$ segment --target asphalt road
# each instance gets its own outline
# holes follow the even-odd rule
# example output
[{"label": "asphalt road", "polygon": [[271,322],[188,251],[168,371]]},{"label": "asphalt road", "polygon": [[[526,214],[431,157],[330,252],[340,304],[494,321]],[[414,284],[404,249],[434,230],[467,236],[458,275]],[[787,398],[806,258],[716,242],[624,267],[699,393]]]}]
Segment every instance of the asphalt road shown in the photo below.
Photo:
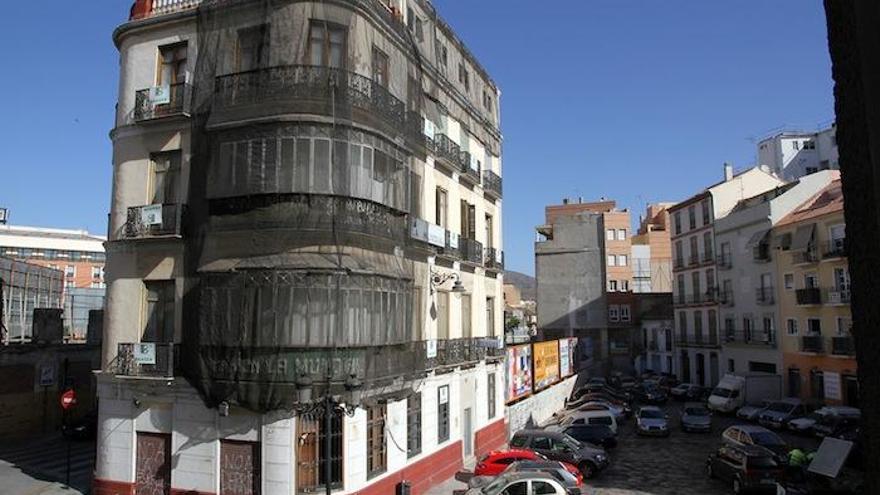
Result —
[{"label": "asphalt road", "polygon": [[[731,487],[721,481],[708,479],[705,472],[705,462],[708,455],[720,445],[722,433],[728,426],[743,422],[733,417],[713,415],[713,428],[711,433],[686,433],[681,431],[678,420],[681,403],[671,401],[663,407],[670,416],[671,435],[666,438],[642,437],[635,434],[634,419],[627,420],[620,428],[617,447],[610,450],[611,466],[596,479],[588,480],[583,493],[599,495],[633,495],[640,494],[663,495],[716,495],[732,493]],[[803,448],[816,449],[819,443],[816,439],[778,432],[790,445]]]}]

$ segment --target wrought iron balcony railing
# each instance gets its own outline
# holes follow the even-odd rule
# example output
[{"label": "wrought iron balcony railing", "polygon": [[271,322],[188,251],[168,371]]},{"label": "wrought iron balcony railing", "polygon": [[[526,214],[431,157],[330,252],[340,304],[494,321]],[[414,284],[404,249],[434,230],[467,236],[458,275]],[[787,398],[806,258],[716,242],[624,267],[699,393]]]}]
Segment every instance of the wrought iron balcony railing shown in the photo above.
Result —
[{"label": "wrought iron balcony railing", "polygon": [[720,291],[718,295],[718,300],[721,305],[725,307],[731,307],[735,304],[734,301],[734,296],[732,291]]},{"label": "wrought iron balcony railing", "polygon": [[365,76],[341,69],[321,66],[299,65],[285,65],[219,76],[216,79],[216,108],[226,110],[254,105],[264,105],[262,113],[284,113],[297,111],[324,114],[329,112],[338,115],[346,115],[360,110],[365,118],[377,117],[401,134],[407,134],[406,105],[381,84]]},{"label": "wrought iron balcony railing", "polygon": [[676,341],[676,345],[683,347],[716,347],[720,345],[719,338],[717,332],[711,332],[707,334],[700,332],[695,334],[681,335],[677,336]]},{"label": "wrought iron balcony railing", "polygon": [[817,263],[819,260],[818,254],[814,248],[798,251],[792,251],[792,263],[796,265],[803,264]]},{"label": "wrought iron balcony railing", "polygon": [[828,304],[849,304],[850,302],[851,294],[849,289],[833,288],[827,291],[827,300]]},{"label": "wrought iron balcony railing", "polygon": [[503,270],[504,266],[504,254],[502,250],[495,248],[489,247],[485,248],[484,263],[485,267],[489,269],[494,269]]},{"label": "wrought iron balcony railing", "polygon": [[490,170],[487,169],[483,171],[483,187],[486,192],[493,195],[497,198],[502,198],[502,180],[500,176]]},{"label": "wrought iron balcony railing", "polygon": [[168,86],[143,89],[136,91],[133,117],[136,122],[140,122],[169,117],[189,117],[191,110],[192,86],[185,83],[178,83]]},{"label": "wrought iron balcony railing", "polygon": [[115,362],[111,363],[111,371],[120,376],[166,378],[173,377],[177,363],[176,358],[175,347],[174,343],[119,343],[117,347],[117,355]]},{"label": "wrought iron balcony railing", "polygon": [[727,343],[741,344],[774,347],[777,345],[775,331],[760,330],[756,329],[748,330],[740,330],[728,327],[724,331],[724,338]]},{"label": "wrought iron balcony railing", "polygon": [[697,253],[692,253],[689,257],[688,261],[688,265],[690,266],[694,266],[699,264],[699,257]]},{"label": "wrought iron balcony railing", "polygon": [[703,263],[708,263],[713,261],[714,259],[714,253],[710,251],[706,251],[705,253],[704,251],[701,258]]},{"label": "wrought iron balcony railing", "polygon": [[483,248],[482,244],[474,239],[463,237],[459,237],[459,247],[461,254],[463,260],[474,264],[481,265],[483,262]]},{"label": "wrought iron balcony railing", "polygon": [[718,258],[718,268],[721,270],[728,270],[732,268],[732,255],[729,253],[722,253]]},{"label": "wrought iron balcony railing", "polygon": [[811,288],[797,289],[795,292],[797,305],[817,305],[822,303],[821,292],[818,287]]},{"label": "wrought iron balcony railing", "polygon": [[826,247],[823,253],[823,258],[827,259],[829,258],[846,257],[846,246],[845,237],[840,239],[833,239],[827,242]]},{"label": "wrought iron balcony railing", "polygon": [[772,287],[768,286],[769,287],[761,287],[756,289],[756,303],[760,305],[771,305],[775,303],[774,296],[774,291]]},{"label": "wrought iron balcony railing", "polygon": [[457,260],[461,260],[460,239],[458,235],[420,218],[410,217],[410,238],[421,242],[432,247],[437,254],[443,256]]},{"label": "wrought iron balcony railing", "polygon": [[851,356],[855,355],[855,350],[854,341],[852,336],[836,336],[831,338],[832,346],[832,354],[835,355]]},{"label": "wrought iron balcony railing", "polygon": [[461,151],[460,161],[462,165],[460,172],[462,178],[474,185],[480,184],[482,173],[477,163],[473,162],[471,153],[466,151]]},{"label": "wrought iron balcony railing", "polygon": [[157,237],[172,237],[181,235],[181,231],[184,204],[160,204],[129,207],[127,211],[127,219],[122,234],[125,239],[135,239]]},{"label": "wrought iron balcony railing", "polygon": [[823,338],[820,334],[815,336],[802,336],[800,349],[802,352],[819,353],[824,353],[824,345]]},{"label": "wrought iron balcony railing", "polygon": [[458,173],[463,173],[470,168],[470,154],[461,150],[458,144],[453,141],[447,136],[443,134],[438,133],[434,135],[434,139],[429,141],[429,148],[440,158],[442,162],[447,164],[450,169]]},{"label": "wrought iron balcony railing", "polygon": [[674,260],[674,267],[675,269],[679,269],[684,268],[684,262],[683,258],[677,256]]}]

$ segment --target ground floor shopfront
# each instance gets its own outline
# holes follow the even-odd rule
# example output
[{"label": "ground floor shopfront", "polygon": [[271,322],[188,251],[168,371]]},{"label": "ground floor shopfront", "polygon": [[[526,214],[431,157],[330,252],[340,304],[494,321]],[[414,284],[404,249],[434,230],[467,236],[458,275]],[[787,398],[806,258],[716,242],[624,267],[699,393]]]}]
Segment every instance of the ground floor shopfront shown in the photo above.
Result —
[{"label": "ground floor shopfront", "polygon": [[[260,415],[233,407],[224,415],[205,407],[195,392],[180,379],[151,383],[99,376],[100,409],[96,471],[93,493],[97,495],[173,494],[290,494],[323,492],[327,451],[323,448],[327,432],[318,418],[279,411]],[[408,398],[383,401],[335,418],[329,433],[332,446],[329,453],[333,491],[340,494],[385,495],[395,493],[398,483],[410,481],[413,495],[423,493],[433,485],[455,475],[466,462],[505,443],[503,366],[482,362],[472,368],[428,376]]]},{"label": "ground floor shopfront", "polygon": [[830,405],[846,405],[858,407],[859,400],[856,359],[852,356],[838,356],[817,354],[801,352],[787,352],[783,354],[784,370],[784,382],[786,389],[786,395],[799,398],[814,403],[822,403]]}]

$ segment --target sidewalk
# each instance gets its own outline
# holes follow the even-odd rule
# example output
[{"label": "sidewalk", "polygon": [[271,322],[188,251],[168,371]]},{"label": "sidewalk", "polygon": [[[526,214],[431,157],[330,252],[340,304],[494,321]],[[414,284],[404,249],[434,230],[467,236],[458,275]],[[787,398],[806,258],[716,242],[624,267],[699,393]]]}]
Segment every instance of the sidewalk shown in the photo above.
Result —
[{"label": "sidewalk", "polygon": [[433,487],[426,492],[425,495],[459,495],[464,493],[468,487],[466,481],[470,479],[473,475],[473,470],[475,466],[475,459],[464,465],[463,469],[457,473],[455,477],[448,479],[442,483]]}]

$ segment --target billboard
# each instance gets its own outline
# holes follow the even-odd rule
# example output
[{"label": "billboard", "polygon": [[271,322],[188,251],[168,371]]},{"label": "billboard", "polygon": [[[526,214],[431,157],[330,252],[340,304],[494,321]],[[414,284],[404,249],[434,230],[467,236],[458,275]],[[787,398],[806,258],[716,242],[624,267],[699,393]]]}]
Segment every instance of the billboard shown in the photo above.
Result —
[{"label": "billboard", "polygon": [[577,338],[565,338],[558,341],[559,343],[559,359],[560,377],[563,378],[570,376],[575,373],[575,357],[577,342]]},{"label": "billboard", "polygon": [[531,347],[528,343],[524,345],[512,346],[507,347],[506,351],[507,365],[507,402],[512,401],[530,394],[532,389],[531,356]]},{"label": "billboard", "polygon": [[534,373],[535,391],[544,388],[558,381],[560,377],[559,374],[559,346],[558,341],[552,341],[542,342],[533,344],[534,350]]}]

